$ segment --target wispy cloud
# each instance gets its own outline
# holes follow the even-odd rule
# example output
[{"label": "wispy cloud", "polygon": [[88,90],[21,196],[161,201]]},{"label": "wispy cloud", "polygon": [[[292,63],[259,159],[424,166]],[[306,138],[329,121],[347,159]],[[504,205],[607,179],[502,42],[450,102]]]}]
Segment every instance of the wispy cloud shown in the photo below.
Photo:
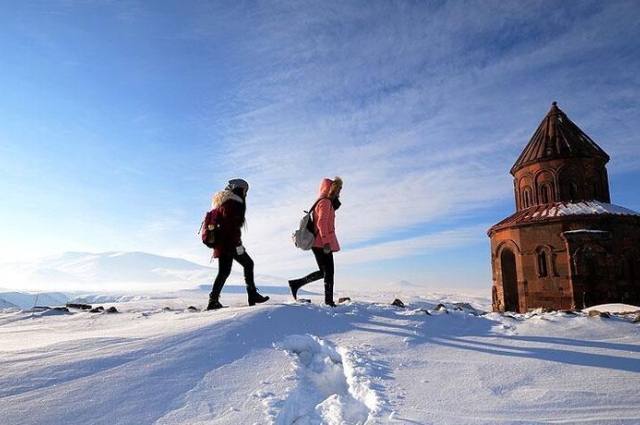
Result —
[{"label": "wispy cloud", "polygon": [[346,264],[355,264],[410,257],[414,255],[423,255],[427,254],[431,251],[444,250],[455,247],[466,246],[487,240],[486,233],[487,225],[483,224],[470,227],[465,227],[447,230],[411,237],[404,239],[380,243],[375,245],[352,249],[341,254],[340,262]]}]

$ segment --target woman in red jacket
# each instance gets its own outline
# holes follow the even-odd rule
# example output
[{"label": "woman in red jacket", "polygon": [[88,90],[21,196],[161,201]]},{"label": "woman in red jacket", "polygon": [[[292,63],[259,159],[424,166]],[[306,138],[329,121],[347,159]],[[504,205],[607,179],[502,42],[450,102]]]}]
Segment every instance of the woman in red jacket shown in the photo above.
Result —
[{"label": "woman in red jacket", "polygon": [[343,183],[341,178],[335,176],[334,180],[326,178],[321,181],[318,200],[312,214],[315,233],[315,239],[312,250],[319,268],[320,269],[302,278],[288,281],[292,295],[296,300],[298,290],[308,283],[324,278],[325,305],[336,307],[333,297],[334,279],[334,266],[333,253],[340,250],[339,242],[335,233],[335,212],[341,205],[339,198]]},{"label": "woman in red jacket", "polygon": [[244,267],[244,276],[248,298],[248,305],[253,305],[267,301],[270,297],[260,295],[257,291],[254,281],[254,262],[243,247],[241,239],[241,229],[245,223],[246,203],[246,196],[249,189],[248,183],[242,179],[232,179],[224,190],[217,193],[212,200],[213,207],[218,209],[216,222],[219,226],[218,242],[214,250],[213,256],[218,259],[218,273],[209,296],[207,310],[212,310],[224,307],[219,301],[219,297],[225,283],[231,272],[234,259]]}]

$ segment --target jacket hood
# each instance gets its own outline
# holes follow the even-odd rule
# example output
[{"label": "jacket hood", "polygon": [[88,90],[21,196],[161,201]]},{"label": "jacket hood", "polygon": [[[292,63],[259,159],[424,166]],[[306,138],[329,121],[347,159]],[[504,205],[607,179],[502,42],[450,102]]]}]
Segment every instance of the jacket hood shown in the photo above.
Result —
[{"label": "jacket hood", "polygon": [[341,177],[335,177],[334,180],[328,179],[330,178],[325,178],[321,181],[319,191],[319,198],[327,197],[330,198],[334,198],[338,192],[338,191],[342,186],[343,183]]}]

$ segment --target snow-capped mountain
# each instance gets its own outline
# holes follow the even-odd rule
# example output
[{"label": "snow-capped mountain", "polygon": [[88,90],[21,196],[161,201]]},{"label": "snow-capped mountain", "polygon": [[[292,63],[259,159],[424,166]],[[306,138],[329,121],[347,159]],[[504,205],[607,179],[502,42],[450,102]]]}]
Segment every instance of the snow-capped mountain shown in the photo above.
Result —
[{"label": "snow-capped mountain", "polygon": [[46,291],[111,289],[116,290],[136,288],[175,289],[191,288],[200,284],[211,282],[215,269],[182,259],[167,257],[141,252],[116,252],[94,253],[71,252],[30,262],[0,264],[0,288]]}]

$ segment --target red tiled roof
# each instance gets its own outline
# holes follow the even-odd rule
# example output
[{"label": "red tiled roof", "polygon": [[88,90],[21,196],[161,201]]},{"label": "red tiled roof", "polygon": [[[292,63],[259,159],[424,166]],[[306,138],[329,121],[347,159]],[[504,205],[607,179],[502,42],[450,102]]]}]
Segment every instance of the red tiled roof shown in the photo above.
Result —
[{"label": "red tiled roof", "polygon": [[534,133],[531,139],[510,171],[513,176],[521,168],[532,163],[560,158],[579,157],[601,157],[607,163],[610,158],[602,149],[557,107],[557,103],[553,102],[550,110]]},{"label": "red tiled roof", "polygon": [[489,233],[494,230],[505,227],[538,222],[550,221],[564,217],[580,215],[631,216],[640,218],[640,214],[632,210],[612,204],[605,203],[597,201],[584,201],[575,203],[565,202],[559,202],[533,206],[527,209],[519,211],[513,214],[490,228]]}]

